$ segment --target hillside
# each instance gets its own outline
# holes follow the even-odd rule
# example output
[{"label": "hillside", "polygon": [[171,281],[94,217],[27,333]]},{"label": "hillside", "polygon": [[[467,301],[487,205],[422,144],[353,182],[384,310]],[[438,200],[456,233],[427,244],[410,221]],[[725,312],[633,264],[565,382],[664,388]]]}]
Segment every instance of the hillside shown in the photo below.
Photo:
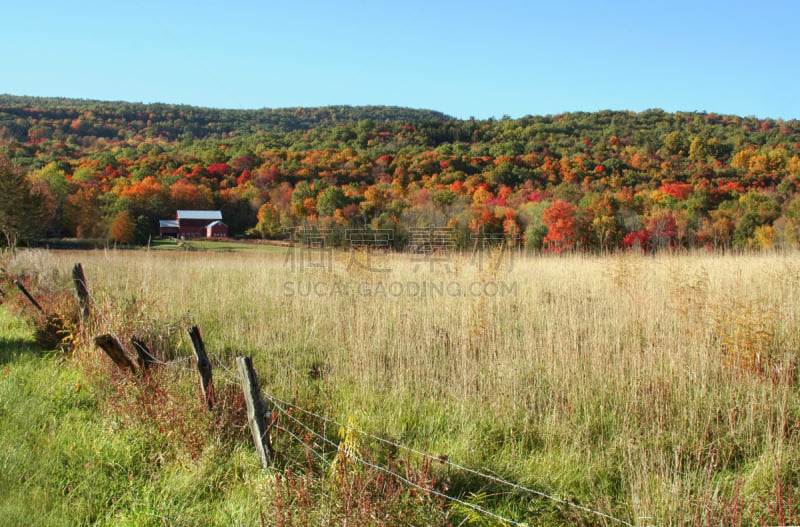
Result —
[{"label": "hillside", "polygon": [[232,234],[281,239],[289,229],[302,225],[326,229],[335,243],[348,228],[391,229],[396,249],[405,247],[416,228],[433,226],[450,228],[456,246],[467,247],[480,236],[504,237],[533,251],[601,251],[636,246],[653,249],[702,246],[726,250],[796,246],[800,221],[797,181],[800,176],[800,122],[702,113],[630,112],[608,111],[494,120],[458,120],[436,112],[389,107],[336,107],[269,110],[221,110],[184,106],[0,96],[0,155],[27,173],[32,184],[47,196],[48,221],[34,236],[61,237],[104,237],[140,243],[156,232],[158,218],[172,217],[178,208],[221,208]]},{"label": "hillside", "polygon": [[448,119],[446,115],[433,111],[381,106],[332,106],[317,108],[300,108],[245,110],[215,109],[180,105],[135,103],[55,98],[41,98],[0,95],[0,120],[10,136],[22,141],[29,140],[31,130],[48,135],[64,134],[90,137],[123,139],[132,134],[169,139],[203,138],[262,132],[287,132],[370,119],[385,121],[436,119]]}]

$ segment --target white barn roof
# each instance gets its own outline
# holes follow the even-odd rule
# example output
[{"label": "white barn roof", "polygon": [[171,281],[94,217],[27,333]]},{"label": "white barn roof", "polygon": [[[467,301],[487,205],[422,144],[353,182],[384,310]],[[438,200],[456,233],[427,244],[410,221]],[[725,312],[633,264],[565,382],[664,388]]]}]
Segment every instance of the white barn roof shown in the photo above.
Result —
[{"label": "white barn roof", "polygon": [[159,226],[162,228],[178,228],[180,223],[176,220],[159,220]]},{"label": "white barn roof", "polygon": [[187,220],[207,220],[211,221],[216,220],[221,220],[222,216],[221,211],[217,210],[177,210],[177,216],[178,220],[184,219]]},{"label": "white barn roof", "polygon": [[226,226],[222,221],[217,220],[207,225],[206,228],[212,228],[219,225]]}]

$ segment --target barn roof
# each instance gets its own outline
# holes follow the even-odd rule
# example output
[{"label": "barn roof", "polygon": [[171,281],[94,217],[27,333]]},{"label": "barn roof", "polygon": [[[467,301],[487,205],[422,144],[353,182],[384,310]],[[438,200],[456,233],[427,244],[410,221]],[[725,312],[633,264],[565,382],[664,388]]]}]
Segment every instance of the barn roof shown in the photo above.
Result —
[{"label": "barn roof", "polygon": [[178,220],[184,219],[189,220],[221,220],[222,216],[221,211],[217,210],[177,210],[177,216]]},{"label": "barn roof", "polygon": [[212,228],[216,226],[222,225],[223,226],[228,226],[221,221],[217,220],[207,225],[206,228]]},{"label": "barn roof", "polygon": [[178,228],[179,224],[178,220],[159,220],[159,227],[164,228]]}]

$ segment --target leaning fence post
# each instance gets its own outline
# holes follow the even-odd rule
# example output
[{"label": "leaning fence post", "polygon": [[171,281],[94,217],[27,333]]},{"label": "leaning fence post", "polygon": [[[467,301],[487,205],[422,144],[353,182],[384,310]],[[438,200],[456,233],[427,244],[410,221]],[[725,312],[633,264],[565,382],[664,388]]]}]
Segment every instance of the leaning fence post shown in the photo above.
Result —
[{"label": "leaning fence post", "polygon": [[156,361],[147,345],[141,340],[135,337],[131,337],[131,343],[137,354],[137,362],[140,368],[144,371],[149,370],[150,366]]},{"label": "leaning fence post", "polygon": [[76,263],[72,270],[72,277],[76,291],[76,295],[79,301],[81,313],[81,317],[84,321],[88,319],[90,312],[90,300],[85,276],[82,265],[81,263]]},{"label": "leaning fence post", "polygon": [[197,366],[200,378],[200,382],[203,394],[209,409],[213,409],[212,365],[206,353],[204,345],[197,326],[192,326],[187,330],[191,339],[194,350],[197,357]]},{"label": "leaning fence post", "polygon": [[14,283],[18,288],[24,295],[40,313],[44,313],[43,309],[33,297],[19,280],[15,279]]},{"label": "leaning fence post", "polygon": [[131,372],[136,372],[135,367],[124,351],[120,343],[112,336],[108,334],[104,334],[95,337],[94,340],[96,345],[105,351],[118,367],[131,370]]},{"label": "leaning fence post", "polygon": [[248,420],[257,453],[263,467],[270,465],[274,456],[266,418],[269,410],[261,395],[256,374],[253,368],[251,358],[246,356],[236,358],[237,368],[242,384],[247,410]]}]

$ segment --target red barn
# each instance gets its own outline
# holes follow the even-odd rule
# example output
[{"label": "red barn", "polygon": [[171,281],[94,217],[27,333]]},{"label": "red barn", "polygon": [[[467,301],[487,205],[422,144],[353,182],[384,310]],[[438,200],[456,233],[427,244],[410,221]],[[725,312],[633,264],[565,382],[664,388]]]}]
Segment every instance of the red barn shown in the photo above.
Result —
[{"label": "red barn", "polygon": [[162,238],[170,236],[173,237],[177,237],[179,233],[179,224],[177,220],[159,220],[159,236]]},{"label": "red barn", "polygon": [[210,238],[223,237],[228,237],[228,228],[226,224],[219,220],[218,220],[206,226],[206,237]]},{"label": "red barn", "polygon": [[180,236],[185,238],[196,237],[203,237],[207,235],[207,227],[213,223],[222,220],[222,215],[220,210],[178,210],[177,215],[178,227]]},{"label": "red barn", "polygon": [[222,221],[222,215],[220,210],[177,210],[177,220],[159,220],[159,233],[160,237],[173,236],[184,238],[199,237],[228,237],[228,227]]}]

